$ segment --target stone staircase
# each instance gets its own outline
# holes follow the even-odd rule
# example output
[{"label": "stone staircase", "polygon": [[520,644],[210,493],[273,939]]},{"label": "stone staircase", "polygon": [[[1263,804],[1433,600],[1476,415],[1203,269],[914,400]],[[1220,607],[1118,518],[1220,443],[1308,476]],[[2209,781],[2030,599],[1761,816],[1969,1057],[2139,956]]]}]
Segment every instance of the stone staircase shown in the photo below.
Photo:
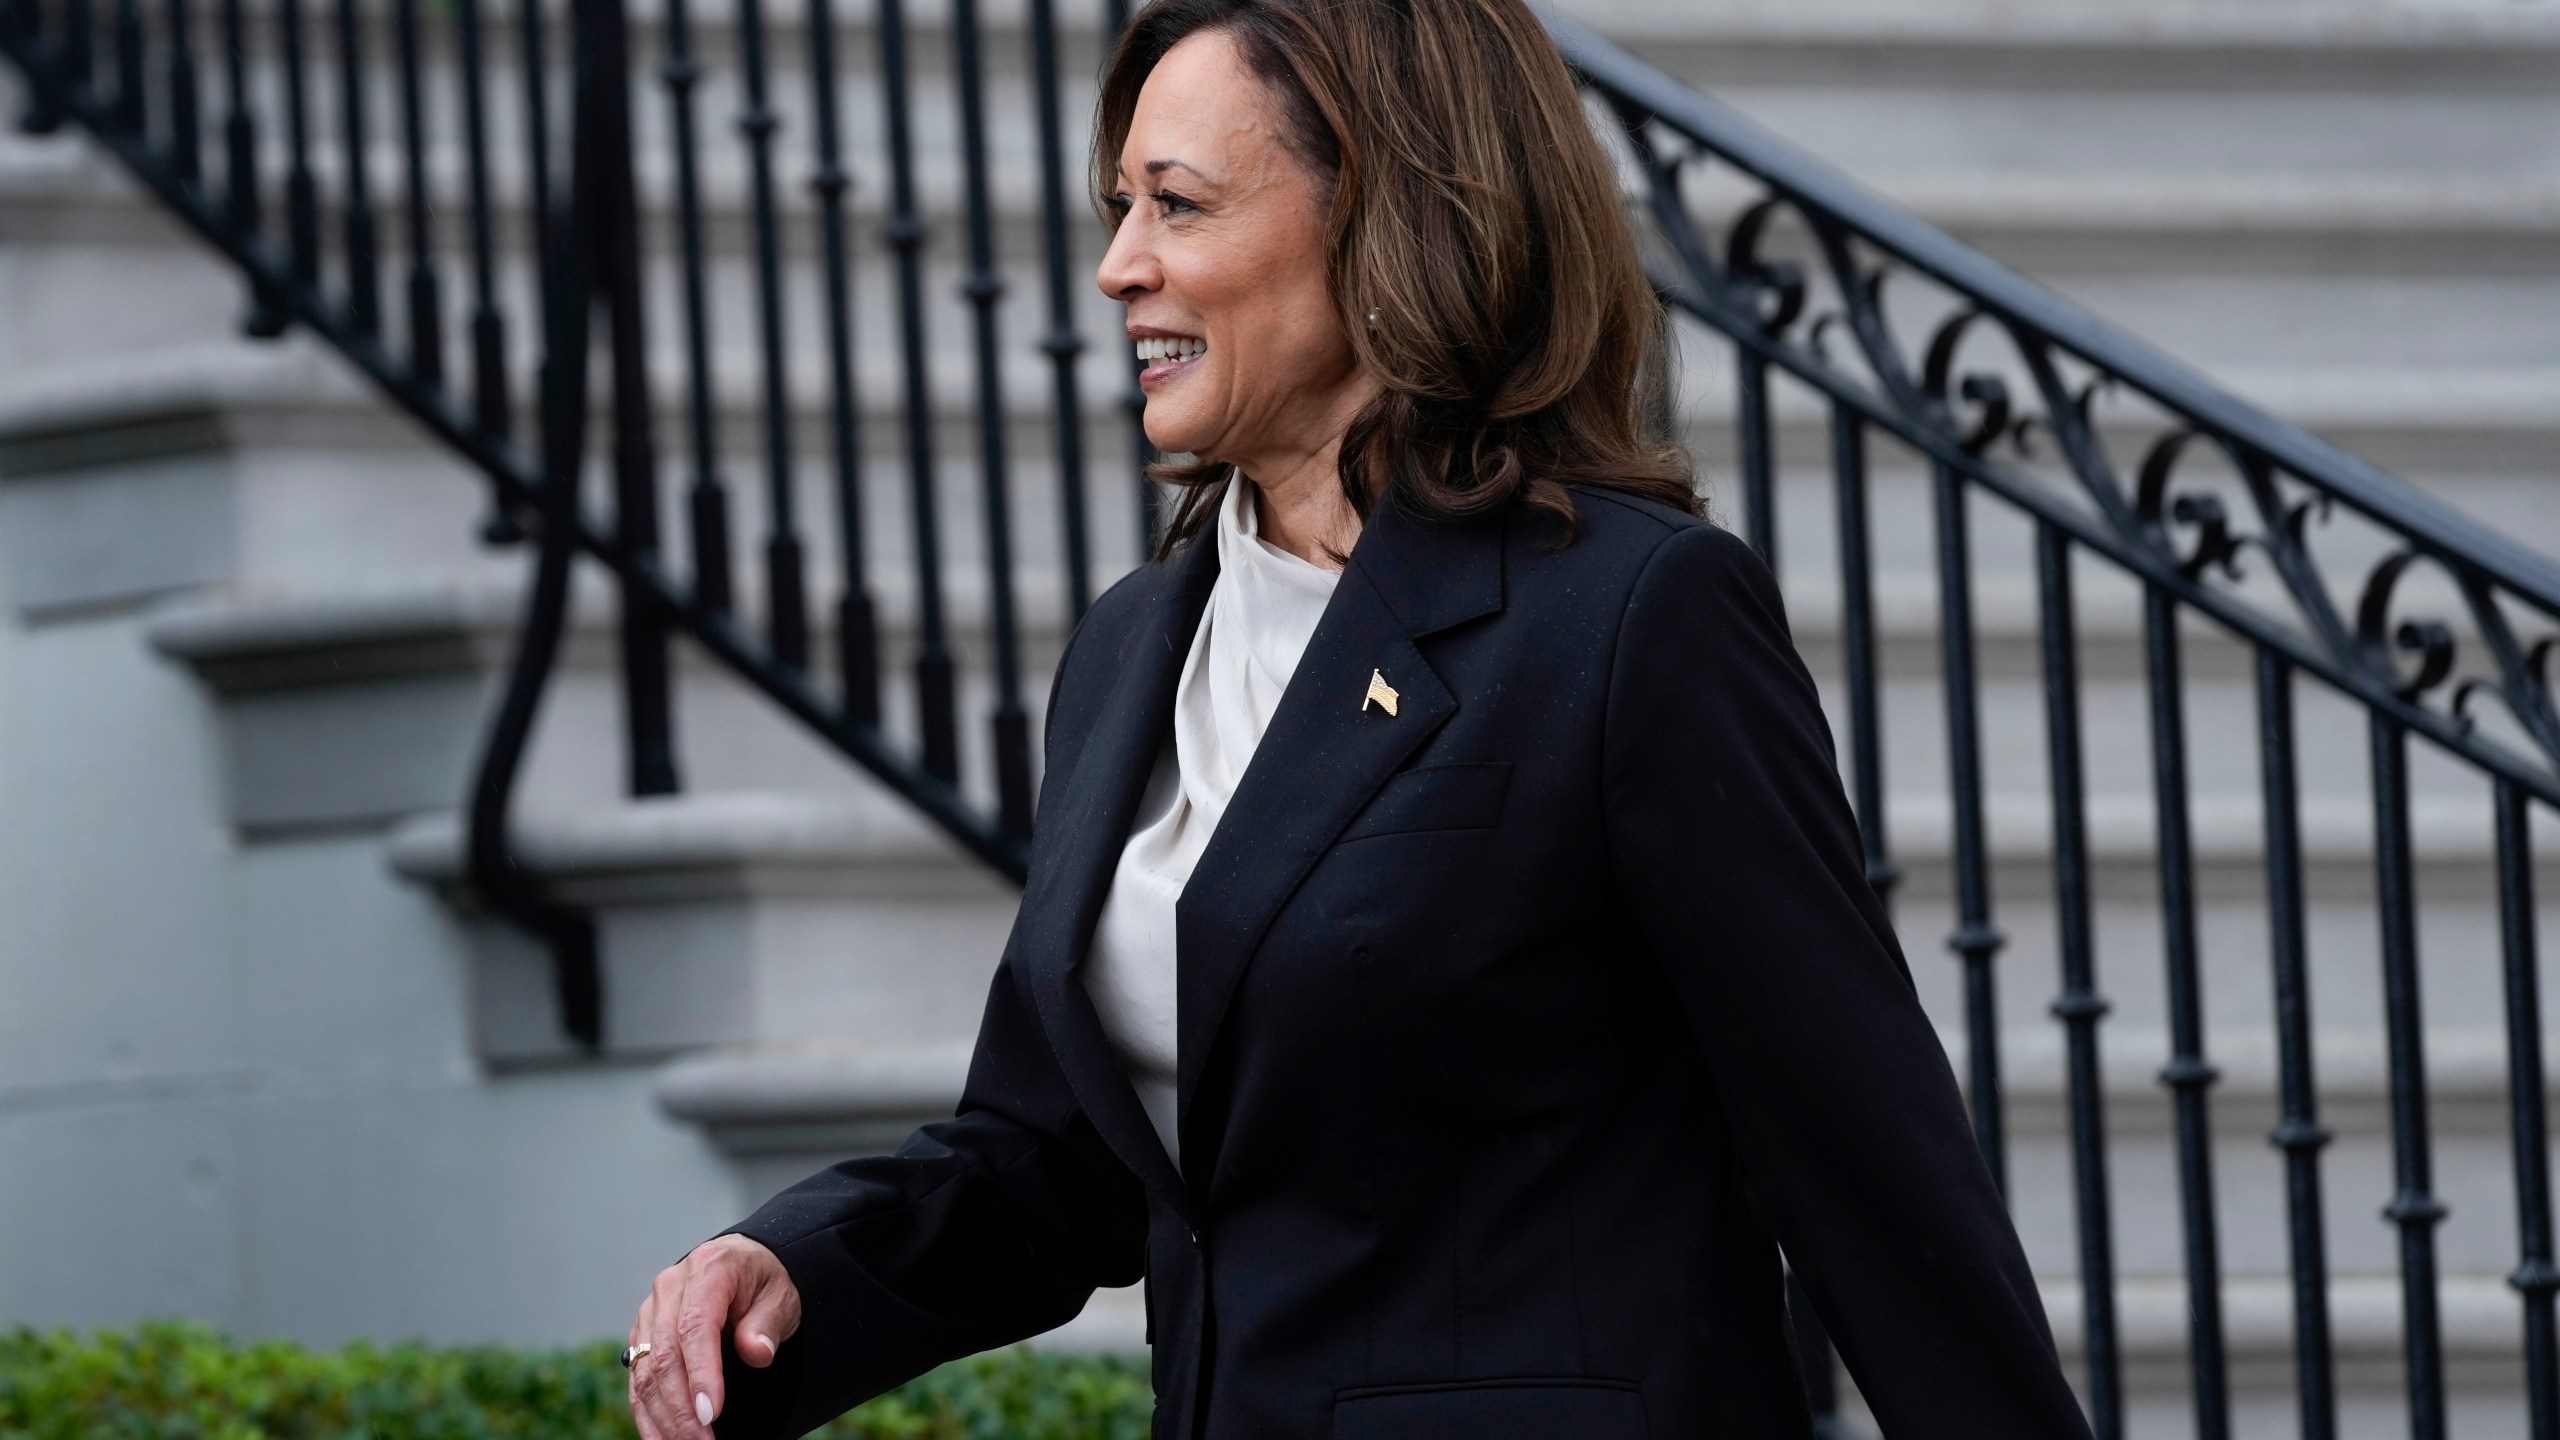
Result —
[{"label": "stone staircase", "polygon": [[[948,1109],[1013,896],[727,673],[682,649],[677,727],[687,793],[621,798],[610,595],[582,590],[520,798],[526,860],[604,933],[609,1055],[576,1060],[551,1027],[542,959],[460,885],[454,813],[514,629],[524,558],[476,540],[486,493],[458,464],[303,337],[253,347],[235,337],[239,284],[82,144],[0,135],[0,1210],[21,1231],[60,1238],[0,1257],[0,1318],[85,1323],[175,1309],[250,1331],[559,1339],[620,1330],[647,1277],[771,1189]],[[2276,411],[2545,550],[2560,550],[2560,5],[2099,1],[2060,10],[1978,0],[1567,7],[1963,238],[2122,323]],[[2104,1039],[2130,1434],[2189,1434],[2185,1305],[2167,1093],[2142,654],[2130,587],[2080,570],[2100,984],[2116,1005]],[[2292,1434],[2290,1296],[2277,1153],[2253,721],[2246,652],[2199,628],[2186,637],[2226,1306],[2239,1435]],[[2422,750],[2417,760],[2422,935],[2456,1427],[2465,1440],[2524,1434],[2486,787]],[[2302,687],[2305,836],[2344,1430],[2398,1434],[2397,1295],[2362,713]],[[1976,582],[2013,1197],[2058,1333],[2080,1344],[2059,1031],[2040,675],[2027,535],[1977,501]],[[1952,1049],[1961,1046],[1926,475],[1880,445],[1874,482],[1895,899],[1906,947]],[[1063,635],[1041,302],[1015,7],[991,7],[1010,439],[1033,707]],[[934,219],[932,331],[946,533],[962,662],[965,783],[983,797],[983,587],[963,305],[956,295],[955,172],[936,12],[917,12],[920,173]],[[878,98],[860,79],[869,32],[851,24],[859,376],[894,730],[914,707],[901,678],[913,646],[890,282],[876,240]],[[707,176],[718,391],[740,552],[763,530],[743,166]],[[1820,412],[1779,393],[1781,567],[1800,644],[1827,687],[1841,672],[1827,455]],[[1084,367],[1098,574],[1135,558],[1118,347],[1099,345]],[[821,325],[813,299],[789,315],[799,482],[810,515],[829,479]],[[1738,512],[1728,383],[1719,346],[1689,348],[1691,439],[1720,511]],[[680,474],[680,333],[662,276],[652,325],[670,477]],[[1060,1343],[1137,1342],[1135,1296],[1104,1296]],[[800,133],[797,21],[774,16],[785,135]],[[520,204],[501,220],[509,284],[522,284]],[[789,249],[794,295],[815,296],[805,226]],[[699,103],[707,135],[735,108],[715,79]],[[1109,339],[1112,307],[1082,286],[1087,333]],[[696,17],[700,43],[726,54],[726,13]],[[662,126],[661,96],[638,98],[645,138]],[[644,174],[663,246],[664,177]]]}]

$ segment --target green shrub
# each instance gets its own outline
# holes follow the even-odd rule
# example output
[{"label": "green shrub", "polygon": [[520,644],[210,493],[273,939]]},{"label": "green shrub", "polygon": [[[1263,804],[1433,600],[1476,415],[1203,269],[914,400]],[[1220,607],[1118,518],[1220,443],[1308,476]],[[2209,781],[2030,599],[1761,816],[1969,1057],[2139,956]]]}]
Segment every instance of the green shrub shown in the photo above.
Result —
[{"label": "green shrub", "polygon": [[[284,1341],[233,1342],[203,1324],[153,1322],[83,1337],[70,1332],[0,1331],[0,1440],[602,1440],[632,1440],[617,1340],[561,1350],[353,1344],[337,1351],[314,1351]],[[818,1433],[828,1440],[1144,1440],[1151,1403],[1142,1362],[1106,1357],[1070,1357],[1009,1350],[955,1363],[871,1402]]]}]

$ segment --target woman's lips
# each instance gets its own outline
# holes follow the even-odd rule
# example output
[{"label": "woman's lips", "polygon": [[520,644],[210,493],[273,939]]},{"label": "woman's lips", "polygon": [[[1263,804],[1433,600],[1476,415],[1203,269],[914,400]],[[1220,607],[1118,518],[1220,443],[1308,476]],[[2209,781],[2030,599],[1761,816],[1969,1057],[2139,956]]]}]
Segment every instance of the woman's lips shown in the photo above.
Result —
[{"label": "woman's lips", "polygon": [[1136,353],[1143,366],[1137,378],[1142,387],[1161,384],[1189,369],[1205,353],[1206,343],[1193,337],[1163,336],[1142,338],[1135,342]]}]

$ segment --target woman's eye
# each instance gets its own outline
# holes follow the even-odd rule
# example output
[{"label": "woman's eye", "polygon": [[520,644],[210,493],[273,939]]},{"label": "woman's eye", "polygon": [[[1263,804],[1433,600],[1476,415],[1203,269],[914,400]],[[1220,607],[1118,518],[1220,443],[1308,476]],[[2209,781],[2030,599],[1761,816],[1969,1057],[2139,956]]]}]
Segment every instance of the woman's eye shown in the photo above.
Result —
[{"label": "woman's eye", "polygon": [[1193,211],[1198,208],[1185,198],[1172,192],[1157,191],[1151,193],[1151,198],[1157,202],[1162,213],[1171,214]]}]

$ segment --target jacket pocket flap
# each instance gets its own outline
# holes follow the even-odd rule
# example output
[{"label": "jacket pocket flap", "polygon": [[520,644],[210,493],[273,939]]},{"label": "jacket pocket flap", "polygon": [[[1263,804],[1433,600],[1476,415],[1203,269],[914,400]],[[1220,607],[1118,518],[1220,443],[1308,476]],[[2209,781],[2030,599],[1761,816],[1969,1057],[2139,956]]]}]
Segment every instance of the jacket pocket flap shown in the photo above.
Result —
[{"label": "jacket pocket flap", "polygon": [[1492,827],[1500,819],[1512,767],[1509,761],[1451,763],[1421,767],[1392,776],[1340,837],[1343,842],[1380,835],[1408,832]]},{"label": "jacket pocket flap", "polygon": [[1563,1378],[1484,1381],[1448,1385],[1393,1387],[1346,1391],[1337,1396],[1333,1414],[1332,1440],[1645,1440],[1646,1421],[1641,1392],[1629,1381]]}]

